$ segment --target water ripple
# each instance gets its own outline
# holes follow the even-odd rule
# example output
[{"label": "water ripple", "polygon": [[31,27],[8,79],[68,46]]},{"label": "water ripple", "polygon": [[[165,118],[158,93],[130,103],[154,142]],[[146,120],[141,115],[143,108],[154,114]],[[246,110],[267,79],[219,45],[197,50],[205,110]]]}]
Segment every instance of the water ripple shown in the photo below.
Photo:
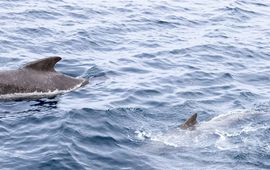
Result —
[{"label": "water ripple", "polygon": [[[192,0],[179,2],[175,0],[161,1],[91,1],[83,0],[79,1],[51,0],[38,1],[30,0],[1,0],[0,5],[1,43],[0,54],[1,70],[14,69],[32,60],[46,56],[59,55],[64,59],[56,65],[56,70],[71,76],[90,78],[90,83],[83,88],[54,98],[29,101],[13,101],[0,103],[0,162],[2,169],[196,169],[201,168],[208,169],[269,169],[269,120],[270,72],[269,11],[270,3],[266,1],[239,0],[225,1],[208,0],[200,2]],[[199,127],[193,131],[182,131],[177,128],[193,112],[198,113]]]}]

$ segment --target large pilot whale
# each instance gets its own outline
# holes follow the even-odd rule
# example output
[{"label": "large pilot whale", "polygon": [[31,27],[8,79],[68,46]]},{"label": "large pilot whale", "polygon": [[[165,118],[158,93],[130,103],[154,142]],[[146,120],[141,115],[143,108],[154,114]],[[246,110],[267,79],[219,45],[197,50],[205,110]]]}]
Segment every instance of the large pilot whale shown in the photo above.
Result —
[{"label": "large pilot whale", "polygon": [[35,98],[40,98],[49,96],[53,96],[60,93],[73,90],[85,85],[88,83],[88,80],[83,78],[77,78],[73,77],[57,72],[54,68],[57,62],[61,60],[61,57],[56,56],[50,57],[37,60],[26,64],[22,67],[18,69],[12,70],[6,70],[0,71],[0,99],[12,99]]}]

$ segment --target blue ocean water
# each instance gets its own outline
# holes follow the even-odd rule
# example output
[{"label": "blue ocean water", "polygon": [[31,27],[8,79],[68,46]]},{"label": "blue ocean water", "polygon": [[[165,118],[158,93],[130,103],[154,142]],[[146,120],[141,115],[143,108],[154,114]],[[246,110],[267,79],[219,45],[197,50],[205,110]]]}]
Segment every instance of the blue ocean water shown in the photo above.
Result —
[{"label": "blue ocean water", "polygon": [[[91,82],[83,88],[54,98],[25,101],[0,102],[0,167],[5,170],[54,169],[154,169],[160,170],[167,169],[173,170],[184,169],[270,169],[270,20],[270,2],[261,0],[208,0],[204,1],[186,0],[181,1],[173,0],[133,0],[76,0],[0,0],[0,56],[1,70],[18,68],[24,63],[47,56],[60,56],[64,59],[56,65],[56,69],[68,75],[89,78]],[[194,112],[198,113],[198,125],[194,131],[179,130],[178,126]]]}]

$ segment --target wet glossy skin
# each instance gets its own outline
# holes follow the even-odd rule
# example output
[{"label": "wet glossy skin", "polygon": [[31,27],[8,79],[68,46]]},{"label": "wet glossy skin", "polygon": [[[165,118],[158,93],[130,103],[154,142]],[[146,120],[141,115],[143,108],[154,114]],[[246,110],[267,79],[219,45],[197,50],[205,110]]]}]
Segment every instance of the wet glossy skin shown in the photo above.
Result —
[{"label": "wet glossy skin", "polygon": [[43,92],[48,92],[58,90],[68,90],[80,85],[82,86],[88,83],[87,79],[80,78],[76,78],[72,77],[59,73],[54,70],[54,66],[56,62],[62,59],[59,57],[52,57],[40,60],[35,62],[31,63],[20,69],[16,70],[0,71],[0,95],[19,93]]},{"label": "wet glossy skin", "polygon": [[44,72],[32,70],[23,69],[21,70],[14,70],[2,72],[0,72],[0,95],[6,94],[19,93],[41,92],[47,92],[57,90],[67,90],[72,88],[80,84],[84,85],[84,84],[88,82],[84,79],[79,79],[68,76],[54,72]]}]

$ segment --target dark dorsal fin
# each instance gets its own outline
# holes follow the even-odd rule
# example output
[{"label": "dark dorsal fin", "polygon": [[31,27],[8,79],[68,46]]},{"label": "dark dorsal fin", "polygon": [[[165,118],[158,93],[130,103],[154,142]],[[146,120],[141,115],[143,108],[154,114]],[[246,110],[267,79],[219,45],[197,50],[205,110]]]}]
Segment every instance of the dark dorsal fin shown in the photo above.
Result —
[{"label": "dark dorsal fin", "polygon": [[181,125],[180,126],[181,129],[187,129],[194,126],[197,122],[196,118],[197,120],[197,113],[194,114]]},{"label": "dark dorsal fin", "polygon": [[34,61],[27,64],[23,66],[23,69],[31,69],[39,71],[48,71],[55,72],[54,67],[57,62],[61,60],[61,57],[53,56],[55,57],[50,57]]}]

